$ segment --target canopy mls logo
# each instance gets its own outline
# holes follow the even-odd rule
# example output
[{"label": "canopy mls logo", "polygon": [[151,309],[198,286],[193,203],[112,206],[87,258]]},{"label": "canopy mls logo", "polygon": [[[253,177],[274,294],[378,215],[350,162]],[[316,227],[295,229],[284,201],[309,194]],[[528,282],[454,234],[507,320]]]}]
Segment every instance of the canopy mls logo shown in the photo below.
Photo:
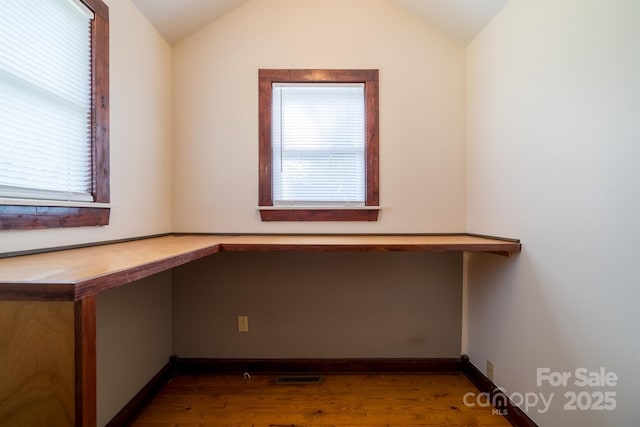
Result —
[{"label": "canopy mls logo", "polygon": [[[617,407],[616,392],[610,389],[617,387],[618,377],[616,373],[602,367],[595,371],[591,371],[586,368],[578,368],[572,371],[553,371],[549,368],[537,368],[536,375],[536,387],[548,387],[566,389],[571,387],[579,389],[566,390],[562,395],[561,403],[565,411],[612,411]],[[541,392],[508,393],[503,387],[499,387],[491,393],[484,392],[480,393],[468,392],[463,397],[464,405],[470,407],[493,407],[492,411],[494,415],[507,415],[509,402],[527,412],[534,410],[542,415],[550,409],[556,396],[556,392],[545,393]]]},{"label": "canopy mls logo", "polygon": [[470,391],[463,396],[463,402],[466,407],[493,407],[492,412],[495,415],[499,415],[504,416],[508,415],[508,408],[509,401],[515,406],[522,408],[526,413],[531,409],[536,409],[538,413],[546,413],[550,407],[554,397],[554,393],[550,393],[547,397],[544,393],[531,392],[521,393],[516,392],[509,394],[503,387],[499,387],[491,393],[487,392],[476,393]]}]

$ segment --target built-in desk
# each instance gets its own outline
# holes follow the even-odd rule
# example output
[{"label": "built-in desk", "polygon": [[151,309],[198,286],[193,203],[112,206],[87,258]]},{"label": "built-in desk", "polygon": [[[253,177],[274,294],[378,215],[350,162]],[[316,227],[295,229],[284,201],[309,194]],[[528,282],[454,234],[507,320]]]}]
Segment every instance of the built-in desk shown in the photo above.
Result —
[{"label": "built-in desk", "polygon": [[352,251],[481,252],[508,255],[520,252],[521,246],[518,240],[462,234],[444,235],[173,235],[35,254],[0,259],[0,367],[0,419],[9,419],[21,425],[96,426],[96,295],[109,289],[124,285],[189,262],[224,251]]}]

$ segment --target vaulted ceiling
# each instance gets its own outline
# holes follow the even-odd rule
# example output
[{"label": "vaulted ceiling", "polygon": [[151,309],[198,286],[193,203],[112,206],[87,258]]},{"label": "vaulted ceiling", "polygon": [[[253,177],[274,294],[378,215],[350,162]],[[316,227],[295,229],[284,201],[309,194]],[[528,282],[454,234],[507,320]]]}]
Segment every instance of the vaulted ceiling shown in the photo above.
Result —
[{"label": "vaulted ceiling", "polygon": [[[259,0],[131,0],[170,44],[174,44],[182,39],[234,9],[249,1],[261,1]],[[465,45],[472,40],[484,27],[504,6],[508,0],[388,0],[398,3],[414,13],[420,16],[431,25],[439,28]]]}]

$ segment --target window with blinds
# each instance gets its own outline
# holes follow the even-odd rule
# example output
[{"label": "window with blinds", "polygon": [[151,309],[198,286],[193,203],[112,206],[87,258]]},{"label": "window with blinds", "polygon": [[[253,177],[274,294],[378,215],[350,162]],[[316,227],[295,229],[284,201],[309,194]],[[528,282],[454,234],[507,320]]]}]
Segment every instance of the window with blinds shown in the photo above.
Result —
[{"label": "window with blinds", "polygon": [[379,210],[379,73],[377,69],[258,69],[258,210],[262,221],[377,221]]},{"label": "window with blinds", "polygon": [[365,96],[363,83],[272,83],[272,164],[273,206],[364,206],[366,193],[365,158]]},{"label": "window with blinds", "polygon": [[78,0],[46,0],[6,1],[0,0],[2,11],[0,15],[0,118],[0,197],[16,198],[82,201],[92,201],[92,74],[91,29],[93,13]]}]

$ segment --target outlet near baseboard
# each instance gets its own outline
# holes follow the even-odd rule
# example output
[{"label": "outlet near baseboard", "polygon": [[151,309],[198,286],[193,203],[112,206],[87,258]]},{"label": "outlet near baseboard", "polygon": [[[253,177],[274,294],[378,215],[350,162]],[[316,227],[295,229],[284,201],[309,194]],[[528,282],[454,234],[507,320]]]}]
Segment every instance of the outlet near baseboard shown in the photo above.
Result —
[{"label": "outlet near baseboard", "polygon": [[489,380],[493,382],[494,380],[494,366],[493,362],[487,359],[486,362],[486,375]]}]

